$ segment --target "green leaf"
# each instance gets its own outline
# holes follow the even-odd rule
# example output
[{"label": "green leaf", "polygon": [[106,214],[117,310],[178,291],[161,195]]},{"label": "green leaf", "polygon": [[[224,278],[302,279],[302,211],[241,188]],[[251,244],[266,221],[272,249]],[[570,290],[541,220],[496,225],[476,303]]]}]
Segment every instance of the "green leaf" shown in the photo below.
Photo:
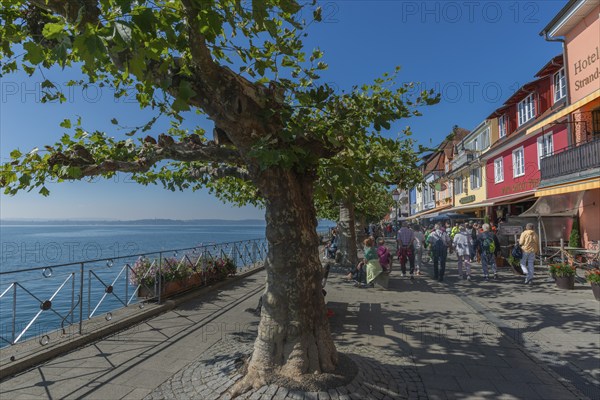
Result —
[{"label": "green leaf", "polygon": [[46,197],[50,194],[50,192],[44,185],[39,191],[40,194]]},{"label": "green leaf", "polygon": [[117,119],[116,118],[112,118],[110,122],[114,125],[118,125],[119,123]]},{"label": "green leaf", "polygon": [[28,52],[24,57],[25,60],[27,60],[33,64],[36,65],[40,63],[45,59],[43,51],[43,48],[36,43],[32,42],[28,42],[23,45],[23,48]]},{"label": "green leaf", "polygon": [[64,34],[64,24],[58,23],[48,23],[44,25],[42,32],[43,36],[48,39],[54,39]]},{"label": "green leaf", "polygon": [[68,119],[64,119],[60,124],[61,127],[68,129],[70,129],[72,125],[71,126],[71,121]]},{"label": "green leaf", "polygon": [[22,154],[17,148],[10,153],[11,158],[16,159],[20,158],[22,155]]}]

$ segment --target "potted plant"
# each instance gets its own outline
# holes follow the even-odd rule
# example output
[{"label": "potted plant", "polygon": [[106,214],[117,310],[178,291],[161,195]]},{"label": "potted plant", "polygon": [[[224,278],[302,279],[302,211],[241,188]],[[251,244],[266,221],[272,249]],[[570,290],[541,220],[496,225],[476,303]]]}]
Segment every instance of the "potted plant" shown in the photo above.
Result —
[{"label": "potted plant", "polygon": [[175,258],[165,258],[160,265],[158,260],[151,260],[145,257],[140,257],[134,264],[130,278],[131,285],[139,286],[138,291],[138,296],[143,297],[155,297],[160,278],[161,290],[162,296],[167,297],[180,291],[188,287],[187,282],[193,271]]},{"label": "potted plant", "polygon": [[506,260],[508,264],[516,275],[522,275],[524,274],[521,267],[520,262],[520,260],[513,257],[511,253]]},{"label": "potted plant", "polygon": [[576,268],[566,263],[557,263],[550,265],[550,272],[554,279],[558,287],[562,289],[574,289],[574,284]]},{"label": "potted plant", "polygon": [[590,283],[592,288],[593,293],[596,300],[600,301],[600,269],[596,268],[586,272],[586,281]]}]

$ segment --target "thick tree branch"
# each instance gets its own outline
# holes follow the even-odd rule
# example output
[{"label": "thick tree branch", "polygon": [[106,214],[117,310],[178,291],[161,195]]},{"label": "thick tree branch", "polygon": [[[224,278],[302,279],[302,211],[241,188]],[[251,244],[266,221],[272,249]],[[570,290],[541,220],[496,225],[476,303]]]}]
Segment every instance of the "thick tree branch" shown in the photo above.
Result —
[{"label": "thick tree branch", "polygon": [[147,138],[144,144],[137,153],[132,153],[132,160],[120,160],[108,158],[98,162],[82,145],[76,145],[66,152],[56,152],[49,158],[48,163],[52,168],[54,165],[80,167],[81,177],[102,175],[113,172],[145,173],[156,164],[161,161],[166,160],[189,162],[197,161],[226,163],[235,165],[241,163],[241,158],[236,150],[219,146],[211,142],[202,145],[190,137],[184,142],[174,142],[170,136],[160,134],[158,143],[151,138]]},{"label": "thick tree branch", "polygon": [[247,181],[251,181],[251,178],[247,170],[238,167],[228,166],[222,166],[218,167],[206,166],[207,167],[197,168],[191,169],[190,173],[190,177],[195,178],[199,178],[204,175],[208,175],[214,178],[220,179],[218,178],[234,177],[243,180]]}]

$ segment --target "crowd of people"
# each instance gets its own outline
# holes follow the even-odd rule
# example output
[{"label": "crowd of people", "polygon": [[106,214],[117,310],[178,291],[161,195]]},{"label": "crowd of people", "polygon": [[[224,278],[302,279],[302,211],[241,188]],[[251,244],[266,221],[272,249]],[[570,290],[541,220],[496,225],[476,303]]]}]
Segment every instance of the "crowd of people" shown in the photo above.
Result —
[{"label": "crowd of people", "polygon": [[[458,278],[472,281],[473,262],[481,263],[483,280],[498,279],[498,272],[496,259],[502,249],[493,225],[487,223],[479,224],[478,222],[456,223],[452,226],[449,222],[434,224],[424,227],[418,224],[410,225],[405,220],[396,232],[396,242],[397,246],[396,257],[399,263],[402,276],[407,276],[407,271],[411,280],[416,275],[421,275],[424,263],[424,256],[428,255],[433,267],[433,278],[443,283],[446,272],[446,262],[449,253],[456,253]],[[364,240],[364,257],[345,278],[354,282],[355,286],[362,287],[373,286],[375,279],[381,274],[390,274],[393,256],[385,244],[386,230],[376,242],[373,234]],[[522,271],[525,276],[525,284],[531,284],[533,279],[533,263],[538,247],[538,238],[533,228],[533,224],[528,224],[519,239],[519,255]]]}]

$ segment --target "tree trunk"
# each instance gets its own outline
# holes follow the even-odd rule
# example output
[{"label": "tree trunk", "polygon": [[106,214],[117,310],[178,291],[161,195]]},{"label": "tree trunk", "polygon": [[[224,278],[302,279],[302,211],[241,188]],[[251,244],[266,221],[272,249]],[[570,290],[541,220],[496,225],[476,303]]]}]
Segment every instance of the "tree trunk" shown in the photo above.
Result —
[{"label": "tree trunk", "polygon": [[365,234],[366,223],[366,219],[363,215],[359,215],[358,218],[355,218],[356,227],[355,231],[356,237],[356,242],[357,248],[361,248],[362,247],[362,243],[363,241],[368,235]]},{"label": "tree trunk", "polygon": [[355,266],[358,262],[356,239],[356,230],[354,220],[354,208],[352,204],[346,201],[340,204],[339,226],[338,239],[338,249],[342,255],[342,259],[341,264],[345,266]]},{"label": "tree trunk", "polygon": [[318,253],[319,238],[316,232],[317,222],[313,199],[314,177],[277,168],[271,168],[262,173],[258,183],[266,201],[266,235],[269,245],[266,267],[267,279],[258,334],[246,374],[232,389],[232,395],[238,395],[250,389],[264,386],[276,374],[301,381],[302,375],[334,371],[337,364],[337,353],[331,337],[321,283],[323,272]]}]

